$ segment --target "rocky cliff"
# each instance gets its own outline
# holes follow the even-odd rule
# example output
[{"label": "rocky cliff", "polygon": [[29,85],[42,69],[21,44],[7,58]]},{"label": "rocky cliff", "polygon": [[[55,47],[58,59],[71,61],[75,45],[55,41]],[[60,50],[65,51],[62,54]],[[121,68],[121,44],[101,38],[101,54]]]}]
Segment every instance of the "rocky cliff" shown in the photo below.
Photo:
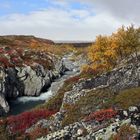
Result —
[{"label": "rocky cliff", "polygon": [[41,39],[30,36],[4,36],[0,37],[0,100],[1,112],[3,112],[3,109],[6,113],[8,112],[10,108],[8,104],[8,100],[12,98],[16,98],[20,96],[37,96],[39,95],[49,87],[52,81],[53,80],[61,75],[66,69],[62,60],[57,56],[55,54],[47,53],[43,50],[38,48],[42,47],[46,48],[44,47],[50,47],[54,43],[53,42],[49,40]]},{"label": "rocky cliff", "polygon": [[76,102],[80,97],[85,95],[86,93],[86,91],[99,89],[103,89],[107,88],[111,90],[113,94],[114,93],[120,93],[118,92],[125,89],[129,89],[133,88],[138,87],[140,86],[140,63],[132,63],[125,66],[118,68],[115,69],[111,71],[95,77],[90,79],[79,79],[79,82],[75,83],[71,91],[66,92],[63,101],[63,103],[70,103],[72,104]]}]

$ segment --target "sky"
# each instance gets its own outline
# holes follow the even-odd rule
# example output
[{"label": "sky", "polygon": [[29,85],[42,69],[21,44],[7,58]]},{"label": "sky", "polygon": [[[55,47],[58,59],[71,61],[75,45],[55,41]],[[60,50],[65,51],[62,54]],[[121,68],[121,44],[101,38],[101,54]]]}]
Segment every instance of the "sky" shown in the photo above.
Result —
[{"label": "sky", "polygon": [[45,38],[50,39],[56,41],[91,41],[95,40],[96,36],[100,34],[105,35],[109,35],[123,25],[127,26],[133,24],[138,27],[140,23],[139,13],[140,13],[140,0],[0,0],[0,35],[33,35],[37,37]]}]

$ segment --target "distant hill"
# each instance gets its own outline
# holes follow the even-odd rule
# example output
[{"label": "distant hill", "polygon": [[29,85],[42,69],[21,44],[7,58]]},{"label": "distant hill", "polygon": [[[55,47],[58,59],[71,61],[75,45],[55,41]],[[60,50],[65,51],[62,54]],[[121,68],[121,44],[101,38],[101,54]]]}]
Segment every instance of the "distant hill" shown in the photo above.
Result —
[{"label": "distant hill", "polygon": [[51,40],[39,38],[32,36],[18,35],[8,35],[6,36],[0,36],[0,45],[8,45],[12,46],[11,45],[24,47],[24,46],[26,47],[30,45],[28,44],[35,44],[39,46],[42,46],[51,45],[55,43]]},{"label": "distant hill", "polygon": [[57,41],[59,42],[55,42],[55,44],[60,45],[73,45],[75,47],[87,47],[93,44],[95,42],[85,41],[59,41],[61,42]]}]

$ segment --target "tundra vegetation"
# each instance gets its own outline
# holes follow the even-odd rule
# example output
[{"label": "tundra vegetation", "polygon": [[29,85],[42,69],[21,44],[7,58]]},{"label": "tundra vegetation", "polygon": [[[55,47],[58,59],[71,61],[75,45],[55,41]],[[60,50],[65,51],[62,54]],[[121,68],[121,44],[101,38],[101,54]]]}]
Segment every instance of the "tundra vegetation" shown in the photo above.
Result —
[{"label": "tundra vegetation", "polygon": [[[48,119],[54,114],[59,111],[63,102],[63,99],[66,92],[72,90],[74,84],[81,80],[86,80],[88,79],[112,70],[112,69],[128,63],[133,59],[135,64],[139,61],[140,39],[140,28],[136,28],[132,25],[128,27],[121,26],[116,32],[109,36],[99,35],[91,46],[84,48],[76,48],[72,46],[68,45],[59,45],[51,44],[45,47],[43,41],[37,42],[31,36],[31,40],[28,43],[25,37],[21,37],[25,42],[20,48],[15,45],[14,47],[0,48],[0,52],[2,52],[0,56],[0,63],[7,67],[13,66],[15,63],[22,67],[23,61],[31,65],[33,61],[40,63],[44,66],[52,69],[51,60],[48,59],[47,61],[43,59],[43,55],[50,54],[53,56],[53,54],[57,55],[58,57],[62,57],[70,52],[74,53],[72,60],[76,61],[78,55],[83,55],[85,59],[88,58],[88,64],[81,67],[81,73],[78,75],[73,77],[66,80],[64,84],[59,90],[56,95],[52,97],[44,104],[39,106],[32,111],[23,113],[17,116],[13,116],[0,120],[0,137],[4,140],[12,138],[21,139],[29,138],[30,139],[35,139],[38,137],[48,134],[48,130],[38,127],[29,134],[25,134],[26,129],[41,119]],[[135,106],[139,105],[140,101],[140,88],[127,89],[114,94],[109,88],[92,90],[88,91],[85,96],[80,98],[75,104],[64,104],[63,107],[66,111],[65,117],[62,121],[62,127],[66,126],[80,120],[84,119],[86,120],[101,119],[95,116],[104,114],[108,114],[103,119],[109,119],[117,113],[110,109],[113,105],[123,109],[127,109],[131,106]],[[135,134],[135,130],[128,125],[123,125],[119,131],[117,135],[112,135],[111,140],[120,139],[122,136],[126,138],[126,136]],[[0,40],[0,45],[5,44],[9,46],[12,42],[8,39]],[[14,43],[21,43],[17,37]],[[1,55],[5,53],[9,55],[11,59],[5,55]],[[12,51],[15,51],[15,56],[14,57]],[[38,58],[32,56],[37,56],[38,54]],[[23,123],[19,124],[21,120]]]}]

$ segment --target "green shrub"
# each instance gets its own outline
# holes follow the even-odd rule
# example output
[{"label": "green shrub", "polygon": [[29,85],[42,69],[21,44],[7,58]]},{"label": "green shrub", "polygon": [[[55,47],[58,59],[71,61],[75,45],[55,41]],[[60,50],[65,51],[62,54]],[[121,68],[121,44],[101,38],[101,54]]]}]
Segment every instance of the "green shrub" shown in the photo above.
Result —
[{"label": "green shrub", "polygon": [[128,109],[128,107],[132,106],[136,106],[140,104],[140,87],[136,88],[134,88],[125,90],[120,92],[116,97],[114,103],[115,101],[115,105],[116,104],[120,107],[124,109]]},{"label": "green shrub", "polygon": [[69,124],[73,123],[80,120],[91,113],[92,112],[97,111],[95,110],[100,109],[108,108],[113,105],[112,104],[111,100],[113,100],[113,94],[110,90],[106,88],[107,89],[101,89],[95,90],[88,92],[87,93],[85,96],[81,97],[79,101],[78,101],[73,105],[66,104],[65,103],[64,108],[67,112],[64,119],[63,120],[62,125],[65,126]]}]

